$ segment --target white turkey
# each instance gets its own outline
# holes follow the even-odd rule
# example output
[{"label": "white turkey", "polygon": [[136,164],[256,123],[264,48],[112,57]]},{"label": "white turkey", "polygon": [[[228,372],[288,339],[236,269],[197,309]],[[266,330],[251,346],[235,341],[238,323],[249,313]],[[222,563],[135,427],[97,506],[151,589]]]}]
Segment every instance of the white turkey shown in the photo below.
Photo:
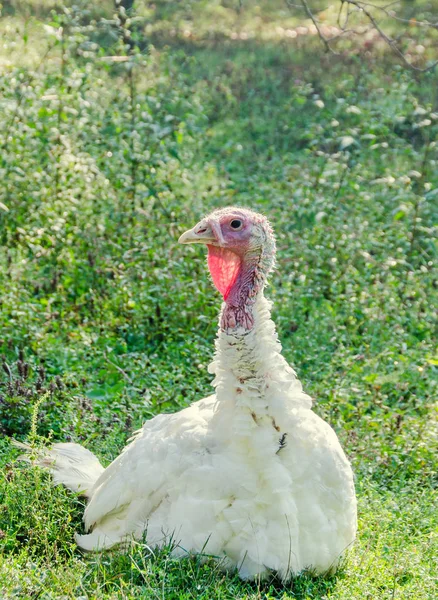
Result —
[{"label": "white turkey", "polygon": [[55,481],[84,494],[89,500],[84,516],[86,535],[77,535],[77,545],[86,550],[101,550],[146,535],[148,545],[158,547],[172,543],[177,556],[190,552],[216,556],[224,568],[237,568],[242,579],[262,576],[274,570],[284,581],[307,568],[320,573],[335,569],[344,550],[353,542],[356,532],[356,501],[351,467],[332,428],[312,411],[310,397],[304,393],[295,373],[283,358],[270,312],[270,303],[262,293],[275,260],[275,240],[269,223],[265,217],[250,210],[232,207],[215,211],[180,237],[181,244],[202,243],[208,247],[208,265],[213,281],[223,298],[215,357],[208,370],[214,375],[214,394],[175,414],[157,415],[137,431],[119,457],[105,469],[91,452],[74,443],[57,444],[37,462],[51,470]]}]

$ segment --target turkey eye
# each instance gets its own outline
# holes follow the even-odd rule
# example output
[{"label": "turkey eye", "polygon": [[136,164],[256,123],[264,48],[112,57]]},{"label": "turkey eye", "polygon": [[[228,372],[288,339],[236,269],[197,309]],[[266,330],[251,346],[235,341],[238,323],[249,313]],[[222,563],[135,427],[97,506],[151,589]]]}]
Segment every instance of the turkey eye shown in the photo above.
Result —
[{"label": "turkey eye", "polygon": [[237,219],[235,219],[230,222],[230,227],[236,230],[240,229],[242,226],[242,221]]}]

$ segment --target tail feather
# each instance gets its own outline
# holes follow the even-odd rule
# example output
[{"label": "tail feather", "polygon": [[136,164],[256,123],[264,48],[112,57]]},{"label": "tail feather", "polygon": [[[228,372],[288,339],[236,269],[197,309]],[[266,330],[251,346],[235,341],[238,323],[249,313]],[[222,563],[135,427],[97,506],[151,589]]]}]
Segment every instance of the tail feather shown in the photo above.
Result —
[{"label": "tail feather", "polygon": [[47,451],[39,449],[35,451],[31,446],[14,440],[14,445],[24,450],[27,454],[21,455],[19,459],[28,461],[47,469],[52,473],[54,484],[62,484],[72,491],[80,493],[87,497],[91,496],[93,486],[101,474],[103,473],[104,469],[95,455],[85,448],[76,443],[56,443]]}]

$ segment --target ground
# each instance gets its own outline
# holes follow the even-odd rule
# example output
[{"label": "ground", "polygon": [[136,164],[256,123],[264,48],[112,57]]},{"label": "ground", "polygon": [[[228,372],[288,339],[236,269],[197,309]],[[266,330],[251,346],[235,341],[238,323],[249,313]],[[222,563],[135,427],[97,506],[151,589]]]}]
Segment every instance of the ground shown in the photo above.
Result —
[{"label": "ground", "polygon": [[[438,194],[438,74],[408,71],[377,39],[341,43],[338,55],[326,53],[315,35],[294,29],[310,22],[286,4],[225,2],[155,3],[127,22],[122,12],[115,20],[111,3],[66,2],[9,2],[1,18],[0,203],[0,352],[3,364],[0,382],[0,587],[2,598],[322,599],[433,598],[436,581],[436,403],[437,358],[433,342],[436,296],[434,224]],[[315,411],[333,425],[354,467],[359,505],[358,539],[336,576],[314,578],[307,572],[284,587],[277,581],[245,583],[194,556],[174,561],[167,550],[156,554],[143,543],[127,550],[85,556],[74,546],[74,530],[80,530],[84,501],[63,489],[51,487],[47,474],[18,462],[11,438],[43,444],[52,439],[82,442],[107,464],[144,420],[160,412],[173,412],[212,392],[206,367],[212,357],[220,299],[208,278],[203,248],[177,246],[178,236],[213,208],[237,203],[266,213],[278,237],[278,266],[267,291],[286,357],[315,401]],[[436,45],[436,31],[411,24],[409,53],[426,67]],[[430,19],[431,3],[421,3],[420,19]]]}]

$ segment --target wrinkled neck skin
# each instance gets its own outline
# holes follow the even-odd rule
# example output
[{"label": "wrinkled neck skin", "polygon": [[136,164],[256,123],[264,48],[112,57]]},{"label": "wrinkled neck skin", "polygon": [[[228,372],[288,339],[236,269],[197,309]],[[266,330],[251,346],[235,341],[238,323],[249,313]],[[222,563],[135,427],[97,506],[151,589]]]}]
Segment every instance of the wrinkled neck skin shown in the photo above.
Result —
[{"label": "wrinkled neck skin", "polygon": [[224,331],[250,331],[254,326],[254,307],[257,297],[263,293],[263,289],[265,282],[265,278],[259,267],[259,256],[251,256],[246,258],[234,285],[226,299],[222,309],[220,321],[220,328]]},{"label": "wrinkled neck skin", "polygon": [[263,291],[266,276],[259,272],[257,259],[253,257],[247,261],[222,307],[215,357],[209,368],[210,372],[216,375],[213,384],[216,390],[218,418],[221,412],[227,415],[229,410],[235,412],[233,423],[233,435],[248,436],[263,422],[275,422],[276,416],[282,414],[285,404],[293,401],[298,405],[311,407],[311,399],[302,392],[302,387],[293,370],[287,363],[281,354],[281,347],[270,312],[271,304],[264,296]]}]

